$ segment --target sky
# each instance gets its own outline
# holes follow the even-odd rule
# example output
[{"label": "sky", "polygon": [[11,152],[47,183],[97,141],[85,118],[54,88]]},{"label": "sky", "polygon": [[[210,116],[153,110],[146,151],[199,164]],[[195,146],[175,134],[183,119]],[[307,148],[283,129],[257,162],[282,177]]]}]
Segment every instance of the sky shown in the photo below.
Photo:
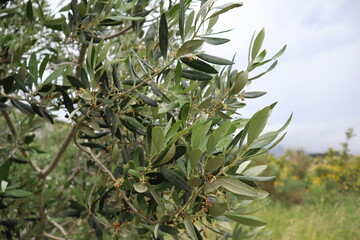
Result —
[{"label": "sky", "polygon": [[[329,0],[325,1],[311,0],[304,1],[296,0],[244,0],[244,6],[221,16],[216,30],[236,29],[220,36],[228,38],[232,41],[224,45],[214,47],[210,46],[204,47],[211,53],[232,59],[235,50],[237,54],[235,60],[235,69],[241,70],[246,69],[248,46],[253,33],[265,28],[264,48],[268,51],[269,56],[273,55],[287,43],[287,49],[274,70],[263,77],[253,81],[251,85],[246,87],[244,91],[267,91],[266,95],[260,98],[247,101],[248,106],[240,111],[245,117],[250,117],[253,113],[274,102],[278,102],[268,123],[268,130],[279,129],[293,111],[294,116],[287,130],[288,134],[280,144],[284,148],[303,149],[309,152],[324,152],[330,147],[341,150],[340,143],[345,141],[345,133],[348,128],[353,128],[356,135],[350,142],[351,153],[360,154],[360,62],[359,58],[360,48],[360,1],[344,0]],[[220,1],[224,4],[231,1]]]},{"label": "sky", "polygon": [[[212,54],[230,59],[237,52],[234,69],[243,70],[247,67],[247,53],[250,40],[255,31],[259,31],[264,27],[266,32],[263,46],[268,52],[269,56],[274,55],[287,43],[287,49],[274,70],[263,77],[254,81],[243,90],[248,91],[267,91],[266,95],[260,98],[247,101],[247,106],[239,112],[245,117],[250,117],[257,111],[274,102],[278,102],[265,130],[274,130],[280,128],[286,121],[291,113],[295,114],[287,129],[288,135],[280,144],[283,148],[303,149],[309,152],[323,152],[330,148],[341,150],[340,143],[345,141],[345,133],[347,129],[353,128],[356,135],[350,142],[351,153],[360,154],[360,62],[359,58],[360,48],[360,1],[348,0],[328,0],[324,1],[314,0],[243,0],[244,6],[231,11],[221,16],[215,30],[235,29],[219,36],[231,39],[229,43],[219,46],[205,46],[205,50]],[[239,1],[218,0],[220,4]]]}]

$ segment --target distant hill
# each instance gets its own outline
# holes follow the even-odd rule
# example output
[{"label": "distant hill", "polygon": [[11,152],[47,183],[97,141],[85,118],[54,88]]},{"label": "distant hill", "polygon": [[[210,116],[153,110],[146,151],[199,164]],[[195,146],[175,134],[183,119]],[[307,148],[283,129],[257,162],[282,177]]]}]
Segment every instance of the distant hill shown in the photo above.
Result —
[{"label": "distant hill", "polygon": [[268,152],[276,156],[280,156],[285,154],[286,152],[286,148],[285,148],[282,146],[277,146],[275,147]]}]

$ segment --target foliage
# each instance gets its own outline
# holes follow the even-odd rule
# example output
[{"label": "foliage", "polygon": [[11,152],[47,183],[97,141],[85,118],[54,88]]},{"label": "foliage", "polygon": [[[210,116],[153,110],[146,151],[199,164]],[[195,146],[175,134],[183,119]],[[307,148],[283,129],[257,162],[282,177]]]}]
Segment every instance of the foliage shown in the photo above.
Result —
[{"label": "foliage", "polygon": [[[280,130],[261,134],[276,103],[270,105],[257,112],[249,120],[237,116],[247,100],[262,96],[265,92],[244,92],[245,86],[273,69],[285,47],[272,57],[266,59],[267,51],[261,49],[265,34],[264,29],[254,35],[250,45],[247,67],[243,71],[233,70],[233,61],[206,54],[200,47],[206,44],[221,45],[230,40],[216,36],[213,28],[220,15],[243,4],[214,5],[216,0],[201,1],[181,0],[173,4],[162,1],[135,1],[108,0],[72,1],[57,14],[53,15],[45,2],[28,0],[7,4],[1,15],[0,57],[1,61],[0,106],[3,118],[0,152],[0,178],[1,233],[7,238],[68,238],[77,239],[106,238],[156,239],[181,238],[203,239],[208,229],[218,236],[233,237],[251,237],[259,228],[246,230],[243,226],[260,227],[267,223],[251,215],[250,205],[267,196],[266,192],[257,189],[256,182],[273,178],[259,176],[265,167],[250,167],[251,159],[270,150],[285,136],[283,132],[291,117]],[[252,71],[268,63],[272,63],[268,69],[257,75]],[[238,223],[233,230],[219,226],[233,221]],[[66,112],[66,124],[55,117]]]}]

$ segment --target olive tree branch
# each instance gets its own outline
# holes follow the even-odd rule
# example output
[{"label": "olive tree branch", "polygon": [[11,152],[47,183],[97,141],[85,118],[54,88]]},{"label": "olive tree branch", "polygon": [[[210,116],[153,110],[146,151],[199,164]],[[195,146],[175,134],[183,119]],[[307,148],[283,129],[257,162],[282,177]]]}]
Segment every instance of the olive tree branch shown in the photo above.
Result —
[{"label": "olive tree branch", "polygon": [[62,143],[57,153],[51,163],[44,169],[39,173],[39,177],[42,178],[44,178],[52,172],[55,168],[59,162],[61,158],[68,146],[71,141],[77,130],[79,125],[85,120],[85,117],[84,117],[81,119],[75,124],[74,125],[69,132]]},{"label": "olive tree branch", "polygon": [[88,46],[88,45],[83,43],[81,46],[80,52],[77,64],[76,71],[76,77],[79,77],[81,72],[81,69],[84,63],[86,53]]},{"label": "olive tree branch", "polygon": [[50,222],[51,223],[63,234],[66,239],[68,236],[66,232],[62,226],[56,222],[52,220],[51,219],[51,218],[47,216],[47,218]]},{"label": "olive tree branch", "polygon": [[[16,140],[18,139],[18,135],[14,125],[7,111],[5,110],[1,110],[2,113],[11,132],[13,136]],[[34,171],[38,173],[42,171],[41,170],[37,165],[35,162],[30,159],[29,158],[29,163],[31,167]],[[30,156],[29,155],[25,150],[22,150],[22,154],[26,157]]]},{"label": "olive tree branch", "polygon": [[44,237],[55,240],[66,240],[66,238],[63,238],[51,235],[51,234],[44,232],[42,233],[43,237]]},{"label": "olive tree branch", "polygon": [[[94,155],[90,148],[85,148],[78,144],[76,140],[76,134],[75,137],[74,141],[76,146],[82,151],[89,155],[94,162],[100,167],[100,169],[108,175],[112,181],[116,181],[116,179],[109,169]],[[156,224],[158,223],[149,219],[145,216],[139,212],[139,211],[132,203],[130,199],[126,196],[126,192],[118,188],[117,188],[120,192],[121,196],[133,212],[142,219],[151,224]]]},{"label": "olive tree branch", "polygon": [[120,31],[114,34],[110,35],[104,37],[103,40],[108,40],[119,36],[124,34],[132,28],[132,26],[128,26],[127,28],[123,29]]}]

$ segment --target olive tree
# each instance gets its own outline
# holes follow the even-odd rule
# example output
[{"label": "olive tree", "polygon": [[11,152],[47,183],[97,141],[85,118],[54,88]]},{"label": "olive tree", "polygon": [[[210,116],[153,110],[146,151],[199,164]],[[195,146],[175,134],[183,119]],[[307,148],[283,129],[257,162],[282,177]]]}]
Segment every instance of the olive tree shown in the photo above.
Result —
[{"label": "olive tree", "polygon": [[277,131],[262,133],[275,103],[265,107],[249,118],[242,118],[241,110],[249,99],[261,97],[266,92],[247,92],[245,87],[275,68],[278,58],[285,51],[285,47],[270,58],[262,47],[265,33],[263,29],[254,35],[249,48],[248,65],[238,70],[234,68],[234,61],[205,53],[203,45],[222,45],[229,41],[213,30],[220,16],[229,11],[241,7],[242,3],[221,5],[215,0],[202,1],[182,0],[178,1],[120,0],[73,0],[54,15],[46,0],[19,1],[2,3],[0,30],[0,108],[1,112],[0,163],[0,234],[7,239],[94,239],[180,239],[227,238],[238,239],[256,237],[256,231],[267,223],[251,215],[268,194],[258,189],[256,182],[269,180],[273,177],[258,176],[266,166],[251,166],[251,158],[267,152],[284,138],[283,132],[291,118]]}]

